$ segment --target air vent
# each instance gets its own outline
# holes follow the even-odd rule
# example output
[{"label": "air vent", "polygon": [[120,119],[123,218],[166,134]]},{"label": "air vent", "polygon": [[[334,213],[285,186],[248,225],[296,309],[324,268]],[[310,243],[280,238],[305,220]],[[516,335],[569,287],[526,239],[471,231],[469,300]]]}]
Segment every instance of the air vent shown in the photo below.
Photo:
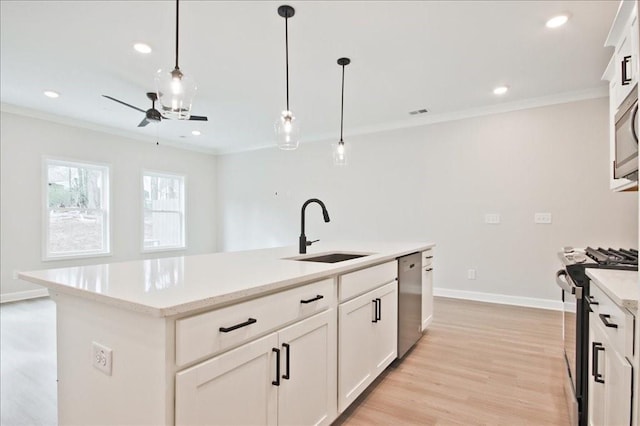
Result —
[{"label": "air vent", "polygon": [[423,108],[418,110],[412,111],[409,112],[410,115],[414,115],[423,114],[428,112],[428,110]]}]

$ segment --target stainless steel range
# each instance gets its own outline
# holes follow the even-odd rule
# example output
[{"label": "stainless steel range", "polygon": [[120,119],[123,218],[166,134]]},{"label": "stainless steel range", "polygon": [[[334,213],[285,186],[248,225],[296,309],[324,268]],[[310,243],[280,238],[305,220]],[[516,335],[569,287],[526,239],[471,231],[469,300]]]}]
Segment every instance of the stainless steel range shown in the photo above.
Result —
[{"label": "stainless steel range", "polygon": [[563,330],[564,352],[567,369],[567,378],[565,382],[565,392],[570,408],[571,424],[583,426],[587,425],[588,357],[588,339],[589,327],[588,302],[590,297],[589,280],[585,272],[585,268],[594,268],[638,270],[638,251],[634,249],[596,249],[589,247],[585,249],[576,249],[567,246],[558,256],[563,266],[556,274],[556,281],[562,290],[563,314]]}]

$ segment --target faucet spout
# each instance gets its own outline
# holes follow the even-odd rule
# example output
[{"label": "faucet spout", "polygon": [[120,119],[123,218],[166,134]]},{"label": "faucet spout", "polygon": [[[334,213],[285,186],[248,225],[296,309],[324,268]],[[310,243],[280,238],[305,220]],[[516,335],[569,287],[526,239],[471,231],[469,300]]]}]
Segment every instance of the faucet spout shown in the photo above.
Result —
[{"label": "faucet spout", "polygon": [[299,238],[299,254],[306,254],[306,247],[311,245],[315,241],[311,242],[307,241],[305,233],[305,214],[306,208],[309,204],[314,203],[319,204],[322,209],[323,218],[325,223],[330,221],[329,214],[324,203],[320,200],[316,198],[313,198],[306,201],[303,205],[301,209],[301,234]]}]

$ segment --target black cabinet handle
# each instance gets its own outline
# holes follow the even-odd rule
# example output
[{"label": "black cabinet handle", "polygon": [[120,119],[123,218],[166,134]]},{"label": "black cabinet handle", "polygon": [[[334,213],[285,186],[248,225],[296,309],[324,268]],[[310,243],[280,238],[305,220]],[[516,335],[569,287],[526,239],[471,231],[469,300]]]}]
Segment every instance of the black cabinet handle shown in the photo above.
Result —
[{"label": "black cabinet handle", "polygon": [[433,268],[430,268],[426,269],[426,272],[429,272],[433,270]]},{"label": "black cabinet handle", "polygon": [[318,295],[313,298],[305,300],[301,300],[300,303],[305,304],[311,303],[318,300],[323,299],[323,295]]},{"label": "black cabinet handle", "polygon": [[378,309],[377,304],[378,304],[377,300],[379,299],[374,299],[372,300],[373,306],[373,315],[374,319],[372,321],[373,323],[377,323],[378,321]]},{"label": "black cabinet handle", "polygon": [[276,353],[276,380],[272,381],[272,385],[279,386],[280,386],[280,350],[277,348],[272,348],[272,351]]},{"label": "black cabinet handle", "polygon": [[426,256],[425,259],[431,259],[434,257],[432,256]]},{"label": "black cabinet handle", "polygon": [[589,304],[594,305],[599,305],[599,302],[596,301],[593,296],[589,296],[588,299]]},{"label": "black cabinet handle", "polygon": [[226,333],[246,326],[253,324],[257,322],[257,320],[253,318],[249,318],[247,321],[239,324],[234,325],[230,327],[220,327],[218,331]]},{"label": "black cabinet handle", "polygon": [[629,64],[631,60],[631,56],[625,56],[622,61],[621,63],[622,73],[622,85],[629,85],[632,80],[632,79],[627,76],[627,72],[628,64]]},{"label": "black cabinet handle", "polygon": [[604,384],[605,382],[602,375],[598,372],[599,362],[599,351],[605,352],[605,349],[602,343],[596,342],[592,342],[592,374],[594,377],[595,382]]},{"label": "black cabinet handle", "polygon": [[290,379],[290,345],[286,343],[281,344],[285,348],[286,362],[286,370],[285,374],[282,375],[282,378],[288,380]]},{"label": "black cabinet handle", "polygon": [[599,314],[599,317],[606,327],[617,328],[618,328],[618,325],[609,321],[610,315],[608,314]]},{"label": "black cabinet handle", "polygon": [[382,320],[381,315],[381,299],[379,298],[377,298],[377,320],[380,321]]}]

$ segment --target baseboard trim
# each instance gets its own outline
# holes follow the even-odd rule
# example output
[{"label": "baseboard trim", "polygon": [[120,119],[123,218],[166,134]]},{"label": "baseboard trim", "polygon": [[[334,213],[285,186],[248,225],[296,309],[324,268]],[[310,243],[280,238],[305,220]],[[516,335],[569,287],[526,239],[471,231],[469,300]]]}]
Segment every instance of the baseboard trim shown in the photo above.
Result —
[{"label": "baseboard trim", "polygon": [[18,301],[49,296],[49,293],[47,289],[37,289],[33,290],[8,293],[4,294],[0,294],[0,304],[5,303]]},{"label": "baseboard trim", "polygon": [[433,288],[434,296],[469,300],[492,303],[518,306],[560,311],[563,307],[561,300],[554,300],[514,296],[498,294],[439,288]]}]

